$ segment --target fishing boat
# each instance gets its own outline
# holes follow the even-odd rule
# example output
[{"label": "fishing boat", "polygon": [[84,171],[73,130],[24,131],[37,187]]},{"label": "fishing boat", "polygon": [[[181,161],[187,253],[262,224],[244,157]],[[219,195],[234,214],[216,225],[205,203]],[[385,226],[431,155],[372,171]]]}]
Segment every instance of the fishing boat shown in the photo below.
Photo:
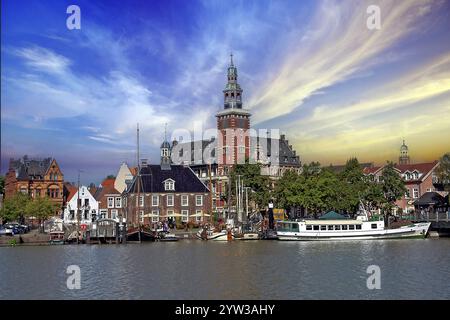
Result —
[{"label": "fishing boat", "polygon": [[53,231],[48,234],[50,235],[49,244],[53,244],[60,245],[64,244],[64,237],[65,233],[62,231]]},{"label": "fishing boat", "polygon": [[414,238],[425,238],[432,223],[417,223],[393,229],[385,228],[384,221],[380,219],[376,220],[369,220],[365,212],[356,217],[356,219],[345,218],[325,219],[305,219],[298,221],[282,221],[277,224],[277,236],[279,240],[304,240],[308,241],[327,240],[360,240],[383,239]]}]

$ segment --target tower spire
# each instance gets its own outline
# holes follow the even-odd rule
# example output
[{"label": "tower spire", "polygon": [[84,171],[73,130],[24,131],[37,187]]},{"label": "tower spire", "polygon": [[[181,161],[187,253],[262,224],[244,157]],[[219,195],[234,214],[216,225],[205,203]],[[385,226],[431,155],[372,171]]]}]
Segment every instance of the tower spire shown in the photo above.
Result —
[{"label": "tower spire", "polygon": [[163,141],[167,141],[167,123],[165,123],[164,139],[166,139]]},{"label": "tower spire", "polygon": [[230,53],[230,66],[228,67],[227,78],[227,82],[224,92],[223,90],[224,96],[224,109],[232,109],[236,108],[238,109],[242,109],[242,90],[240,86],[237,81],[237,69],[234,63],[233,59],[233,55],[234,54]]}]

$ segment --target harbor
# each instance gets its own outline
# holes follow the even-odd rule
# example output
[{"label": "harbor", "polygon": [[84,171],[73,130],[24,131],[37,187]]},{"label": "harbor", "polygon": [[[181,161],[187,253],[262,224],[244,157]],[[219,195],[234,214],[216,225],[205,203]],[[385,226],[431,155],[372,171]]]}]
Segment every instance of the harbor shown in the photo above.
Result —
[{"label": "harbor", "polygon": [[[240,241],[222,242],[187,240],[169,243],[151,243],[119,245],[73,245],[69,246],[5,247],[0,248],[0,262],[2,269],[0,276],[0,299],[219,299],[337,299],[449,299],[448,282],[450,275],[448,264],[450,260],[449,239],[426,239],[422,240],[337,241],[323,242]],[[69,290],[66,285],[67,277],[66,270],[69,265],[79,265],[81,272],[81,290]],[[368,290],[366,286],[368,265],[379,265],[381,272],[381,290]]]}]

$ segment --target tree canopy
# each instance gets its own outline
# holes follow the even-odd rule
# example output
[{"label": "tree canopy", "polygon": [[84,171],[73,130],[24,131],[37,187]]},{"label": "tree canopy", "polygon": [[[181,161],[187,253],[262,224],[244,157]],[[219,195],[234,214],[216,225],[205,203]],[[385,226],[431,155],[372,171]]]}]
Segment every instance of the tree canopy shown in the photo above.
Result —
[{"label": "tree canopy", "polygon": [[277,181],[274,191],[274,196],[277,201],[277,206],[287,209],[291,207],[304,207],[307,213],[314,214],[332,210],[353,215],[357,211],[361,200],[367,208],[389,210],[394,204],[405,193],[404,184],[400,176],[393,168],[392,162],[386,166],[386,170],[381,181],[375,181],[363,173],[363,170],[356,157],[348,160],[343,170],[337,174],[330,168],[321,168],[319,163],[304,164],[301,175],[291,171],[286,171],[282,177]]}]

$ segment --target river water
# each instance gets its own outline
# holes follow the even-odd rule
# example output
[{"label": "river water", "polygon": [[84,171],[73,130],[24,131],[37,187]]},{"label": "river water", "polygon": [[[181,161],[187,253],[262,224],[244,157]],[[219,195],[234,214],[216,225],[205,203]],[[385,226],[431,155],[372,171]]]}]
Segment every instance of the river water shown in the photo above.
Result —
[{"label": "river water", "polygon": [[[187,240],[171,243],[155,243],[116,245],[80,245],[21,247],[0,247],[0,299],[450,299],[450,239],[426,239],[422,240],[404,240],[337,242],[310,242],[246,241],[222,242]],[[70,275],[65,272],[69,265],[79,265],[81,273],[80,281],[81,289],[68,290],[66,282]],[[380,267],[380,289],[369,290],[366,283],[369,276],[366,269],[372,264]]]}]

